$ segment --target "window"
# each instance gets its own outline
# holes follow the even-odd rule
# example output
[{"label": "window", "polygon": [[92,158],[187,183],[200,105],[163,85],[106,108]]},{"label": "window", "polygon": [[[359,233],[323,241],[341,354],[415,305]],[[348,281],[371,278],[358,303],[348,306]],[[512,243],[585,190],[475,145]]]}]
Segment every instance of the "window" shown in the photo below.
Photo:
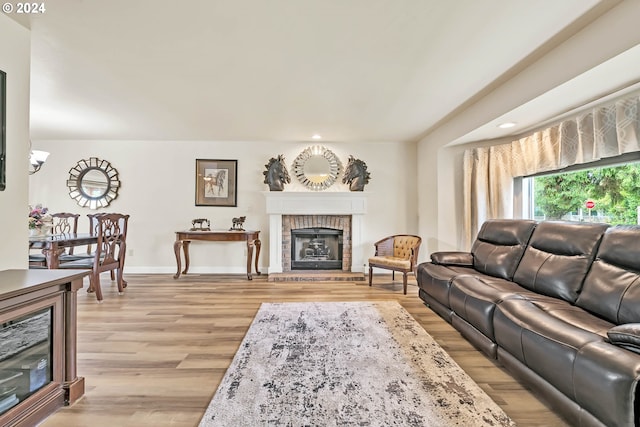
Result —
[{"label": "window", "polygon": [[529,177],[523,179],[523,197],[531,203],[523,203],[525,210],[524,216],[538,220],[563,220],[597,222],[603,222],[613,224],[640,224],[640,162],[601,167]]}]

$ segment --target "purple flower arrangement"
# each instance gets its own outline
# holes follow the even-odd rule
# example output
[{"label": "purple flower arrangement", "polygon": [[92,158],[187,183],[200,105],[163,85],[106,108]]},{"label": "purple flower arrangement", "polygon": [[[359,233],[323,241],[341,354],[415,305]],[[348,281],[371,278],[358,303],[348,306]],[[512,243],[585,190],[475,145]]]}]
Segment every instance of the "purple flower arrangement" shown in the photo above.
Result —
[{"label": "purple flower arrangement", "polygon": [[48,208],[44,207],[40,204],[37,204],[35,207],[29,206],[29,210],[28,223],[29,229],[39,229],[43,227],[47,223],[51,223],[51,218],[48,212]]}]

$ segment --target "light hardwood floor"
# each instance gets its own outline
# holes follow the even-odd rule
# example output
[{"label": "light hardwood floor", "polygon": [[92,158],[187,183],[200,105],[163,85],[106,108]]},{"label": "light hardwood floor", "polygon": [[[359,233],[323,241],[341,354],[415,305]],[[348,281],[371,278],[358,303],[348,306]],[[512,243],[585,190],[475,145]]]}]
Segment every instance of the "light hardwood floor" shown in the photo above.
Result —
[{"label": "light hardwood floor", "polygon": [[116,286],[109,284],[108,274],[103,278],[104,304],[97,304],[94,295],[79,291],[78,334],[78,374],[86,379],[86,395],[73,406],[61,409],[42,423],[43,427],[146,427],[171,426],[192,427],[197,425],[262,302],[311,301],[352,301],[397,300],[453,358],[505,411],[520,426],[567,426],[563,421],[505,371],[474,348],[448,324],[427,308],[417,296],[415,280],[410,280],[408,295],[403,295],[401,279],[392,284],[390,276],[375,276],[373,288],[362,282],[267,282],[265,275],[248,282],[244,276],[196,275],[188,274],[175,281],[171,275],[126,275],[129,285],[124,295],[118,297]]}]

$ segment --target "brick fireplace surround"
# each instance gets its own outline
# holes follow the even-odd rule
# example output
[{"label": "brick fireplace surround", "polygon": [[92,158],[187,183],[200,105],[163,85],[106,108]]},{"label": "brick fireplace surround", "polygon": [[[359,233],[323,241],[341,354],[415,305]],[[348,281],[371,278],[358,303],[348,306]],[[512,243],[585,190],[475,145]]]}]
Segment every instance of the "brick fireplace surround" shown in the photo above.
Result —
[{"label": "brick fireplace surround", "polygon": [[[269,281],[285,275],[290,279],[292,275],[304,279],[318,274],[317,272],[301,270],[291,271],[291,229],[315,227],[324,227],[338,229],[343,231],[343,260],[342,271],[333,271],[334,276],[338,277],[345,274],[352,273],[359,277],[364,277],[364,252],[362,244],[362,229],[364,217],[366,210],[367,193],[360,192],[264,192],[266,200],[266,212],[269,217]],[[323,275],[330,275],[332,271],[323,271]]]},{"label": "brick fireplace surround", "polygon": [[343,231],[343,238],[342,271],[351,271],[351,215],[283,215],[282,220],[282,257],[283,271],[287,272],[291,271],[291,247],[292,243],[291,236],[291,230],[305,228],[318,228],[323,227]]}]

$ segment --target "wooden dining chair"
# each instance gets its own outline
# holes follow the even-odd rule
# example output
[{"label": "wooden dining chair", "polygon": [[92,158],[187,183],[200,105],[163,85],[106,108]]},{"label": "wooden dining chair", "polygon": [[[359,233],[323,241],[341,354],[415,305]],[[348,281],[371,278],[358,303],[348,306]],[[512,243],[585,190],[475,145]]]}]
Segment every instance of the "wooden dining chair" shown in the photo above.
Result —
[{"label": "wooden dining chair", "polygon": [[[73,234],[77,233],[78,221],[80,214],[63,212],[59,213],[54,213],[50,215],[52,218],[52,226],[51,233],[55,235],[60,234]],[[31,268],[46,267],[46,257],[41,253],[29,255],[29,267]],[[61,260],[66,256],[73,256],[74,248],[72,247],[59,256]]]},{"label": "wooden dining chair", "polygon": [[115,273],[115,278],[118,288],[118,293],[122,295],[126,286],[123,276],[124,259],[126,254],[126,238],[129,215],[114,213],[104,213],[96,216],[95,218],[97,225],[96,233],[98,238],[95,249],[95,255],[90,258],[80,259],[61,264],[59,268],[68,269],[85,268],[93,270],[89,276],[90,284],[87,292],[95,292],[98,302],[102,302],[103,298],[100,280],[100,273],[108,271]]},{"label": "wooden dining chair", "polygon": [[[91,244],[86,246],[86,253],[79,253],[71,255],[65,255],[63,254],[60,260],[61,263],[77,260],[92,258],[96,255],[93,249]],[[99,213],[94,213],[86,215],[89,221],[89,234],[93,236],[97,235],[98,231],[98,223],[97,218],[105,213],[101,212]],[[116,281],[115,272],[113,269],[110,273],[112,281]],[[124,238],[126,239],[126,226]]]},{"label": "wooden dining chair", "polygon": [[[98,234],[98,223],[97,218],[105,213],[94,213],[92,214],[87,214],[87,217],[89,221],[89,233],[92,237],[93,236]],[[88,245],[86,255],[93,256],[94,254],[91,245]]]},{"label": "wooden dining chair", "polygon": [[[86,245],[86,251],[66,254],[60,257],[60,262],[64,263],[72,261],[87,259],[91,259],[95,256],[95,252],[92,245]],[[98,231],[97,229],[98,227],[97,217],[105,213],[93,213],[87,215],[89,222],[89,234],[93,236],[97,235]],[[112,275],[112,280],[115,280],[113,276]]]},{"label": "wooden dining chair", "polygon": [[[63,212],[59,213],[50,214],[53,220],[52,234],[73,234],[77,233],[78,221],[80,214],[72,213]],[[72,253],[72,248],[70,248],[70,253]]]}]

